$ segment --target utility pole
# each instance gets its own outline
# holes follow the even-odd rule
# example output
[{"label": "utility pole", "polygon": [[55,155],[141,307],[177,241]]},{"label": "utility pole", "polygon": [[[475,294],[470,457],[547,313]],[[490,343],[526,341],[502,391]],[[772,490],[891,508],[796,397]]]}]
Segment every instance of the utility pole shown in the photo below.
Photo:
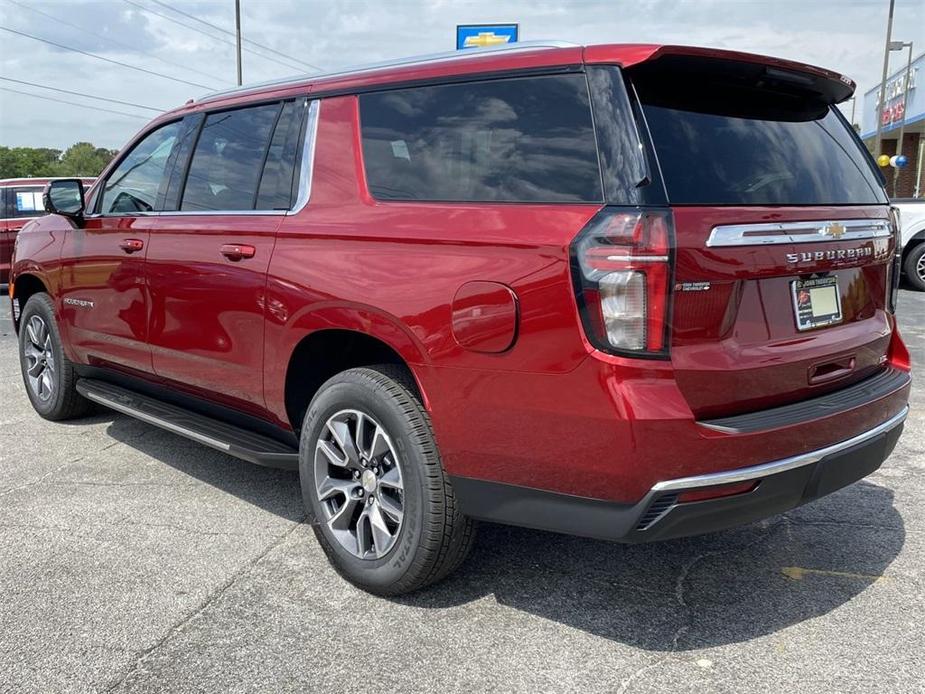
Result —
[{"label": "utility pole", "polygon": [[874,149],[874,158],[878,157],[881,153],[882,123],[882,114],[885,103],[885,97],[886,83],[888,72],[891,47],[891,37],[895,0],[890,0],[889,5],[889,11],[885,45],[882,75],[878,102],[876,111],[877,121],[876,137]]},{"label": "utility pole", "polygon": [[[906,107],[908,103],[909,77],[910,79],[913,50],[913,42],[908,42],[901,45],[908,48],[908,59],[906,71],[903,80],[903,109],[897,143],[896,154],[898,156],[903,154],[903,149],[904,128],[907,117],[906,111]],[[899,167],[894,169],[893,184],[893,196],[896,197],[896,190],[899,173]]]},{"label": "utility pole", "polygon": [[[235,0],[235,15],[236,37],[236,56],[237,78],[237,85],[242,86],[242,48],[241,25],[240,4],[240,0]],[[892,16],[892,4],[893,0],[891,0],[891,18]],[[879,129],[878,136],[879,138]]]}]

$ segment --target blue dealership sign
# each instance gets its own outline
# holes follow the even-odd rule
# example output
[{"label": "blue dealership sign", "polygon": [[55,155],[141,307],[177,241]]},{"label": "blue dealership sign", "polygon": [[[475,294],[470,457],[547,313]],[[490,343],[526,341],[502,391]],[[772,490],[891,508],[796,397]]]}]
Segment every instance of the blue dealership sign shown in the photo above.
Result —
[{"label": "blue dealership sign", "polygon": [[490,25],[457,25],[456,32],[457,49],[461,49],[481,47],[490,47],[518,42],[518,24],[492,24]]}]

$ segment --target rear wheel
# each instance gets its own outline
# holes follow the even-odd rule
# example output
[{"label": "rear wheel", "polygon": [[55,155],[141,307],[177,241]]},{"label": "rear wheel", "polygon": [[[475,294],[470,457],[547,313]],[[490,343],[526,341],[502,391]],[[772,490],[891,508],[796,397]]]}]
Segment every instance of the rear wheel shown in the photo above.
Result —
[{"label": "rear wheel", "polygon": [[925,242],[919,243],[909,251],[904,262],[904,271],[911,285],[920,291],[925,291]]},{"label": "rear wheel", "polygon": [[438,453],[427,414],[416,395],[407,372],[391,365],[346,370],[323,385],[311,403],[303,424],[300,449],[300,472],[303,500],[314,525],[315,533],[334,569],[358,587],[380,595],[396,595],[411,592],[445,577],[462,563],[473,543],[474,523],[461,515]]},{"label": "rear wheel", "polygon": [[76,391],[77,374],[73,364],[64,353],[54,314],[53,303],[50,297],[42,292],[29,297],[20,317],[19,344],[21,369],[27,394],[36,412],[45,419],[56,421],[82,416],[88,411],[91,404]]}]

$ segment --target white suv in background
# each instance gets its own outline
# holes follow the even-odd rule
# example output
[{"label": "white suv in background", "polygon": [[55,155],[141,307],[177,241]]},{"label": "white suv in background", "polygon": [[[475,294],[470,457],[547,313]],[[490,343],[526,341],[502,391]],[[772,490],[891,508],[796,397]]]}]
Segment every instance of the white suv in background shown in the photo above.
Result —
[{"label": "white suv in background", "polygon": [[916,199],[900,199],[892,201],[893,206],[899,209],[902,244],[903,271],[909,282],[916,290],[925,291],[925,197]]}]

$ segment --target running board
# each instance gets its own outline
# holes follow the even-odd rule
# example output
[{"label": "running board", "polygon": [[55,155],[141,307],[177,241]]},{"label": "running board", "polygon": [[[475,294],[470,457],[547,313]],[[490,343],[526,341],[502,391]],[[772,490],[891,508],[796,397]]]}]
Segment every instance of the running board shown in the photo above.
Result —
[{"label": "running board", "polygon": [[106,382],[92,379],[80,379],[76,386],[79,393],[89,400],[243,460],[267,467],[292,470],[298,470],[298,452],[285,444],[270,438],[132,391]]}]

